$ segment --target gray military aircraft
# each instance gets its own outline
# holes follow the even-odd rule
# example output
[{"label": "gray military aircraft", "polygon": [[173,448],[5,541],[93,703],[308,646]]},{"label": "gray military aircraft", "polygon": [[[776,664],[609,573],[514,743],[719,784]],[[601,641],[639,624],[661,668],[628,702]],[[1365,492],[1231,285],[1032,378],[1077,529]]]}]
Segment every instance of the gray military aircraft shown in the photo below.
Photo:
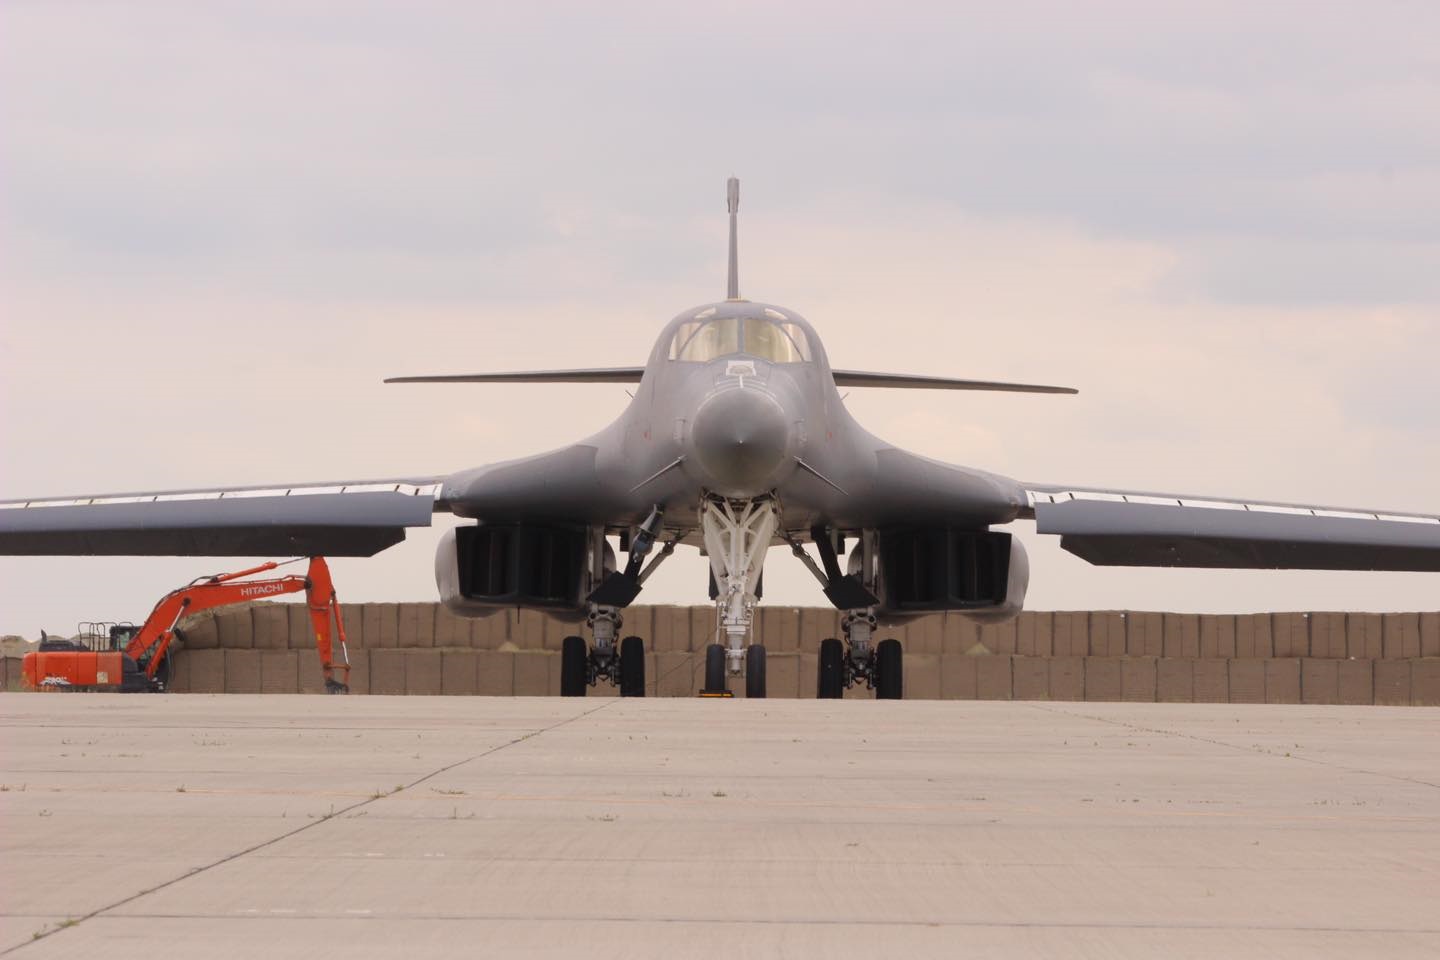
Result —
[{"label": "gray military aircraft", "polygon": [[729,269],[727,299],[686,310],[664,327],[644,367],[400,377],[386,382],[549,383],[638,383],[632,401],[616,421],[592,437],[551,452],[438,477],[0,502],[0,554],[245,556],[287,554],[373,556],[442,510],[472,521],[444,533],[435,560],[441,601],[458,614],[481,617],[509,607],[539,608],[586,624],[593,642],[571,635],[562,646],[562,693],[579,696],[600,680],[618,684],[623,695],[644,695],[644,655],[639,637],[621,637],[624,612],[656,568],[681,545],[699,547],[709,558],[717,631],[706,655],[706,691],[720,693],[743,674],[747,697],[765,696],[765,648],[749,641],[767,550],[783,544],[808,568],[842,616],[842,637],[823,639],[819,651],[819,696],[833,698],[862,682],[884,699],[902,696],[902,652],[896,639],[876,639],[879,626],[933,611],[957,611],[982,620],[1008,619],[1022,609],[1029,567],[1020,541],[996,528],[1023,518],[1093,565],[1440,571],[1440,517],[1022,483],[973,468],[942,463],[896,448],[863,429],[844,408],[838,386],[1075,393],[1068,388],[832,369],[813,326],[791,309],[743,299],[739,293],[736,236],[738,181],[728,182]]}]

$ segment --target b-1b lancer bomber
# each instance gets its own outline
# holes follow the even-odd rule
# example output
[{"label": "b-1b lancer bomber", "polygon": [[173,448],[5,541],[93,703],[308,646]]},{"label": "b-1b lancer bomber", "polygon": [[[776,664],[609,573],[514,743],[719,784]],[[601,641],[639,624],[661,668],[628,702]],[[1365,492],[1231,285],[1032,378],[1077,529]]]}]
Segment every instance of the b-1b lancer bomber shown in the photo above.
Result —
[{"label": "b-1b lancer bomber", "polygon": [[741,298],[736,259],[737,180],[729,180],[729,285],[725,300],[687,309],[664,326],[644,367],[398,377],[389,382],[636,383],[632,401],[615,422],[593,436],[552,452],[435,477],[0,502],[0,553],[15,555],[370,556],[404,539],[406,527],[427,526],[439,510],[469,521],[445,533],[437,550],[436,577],[441,600],[461,616],[484,616],[512,607],[541,609],[585,625],[563,643],[561,692],[574,696],[600,681],[618,684],[622,695],[643,696],[645,662],[640,638],[623,636],[624,613],[653,571],[679,547],[699,547],[709,559],[717,628],[706,655],[706,691],[720,694],[742,677],[749,697],[765,696],[765,648],[750,642],[763,565],[771,546],[787,546],[841,613],[842,636],[821,641],[818,694],[832,699],[854,684],[870,685],[882,699],[902,696],[902,652],[896,639],[880,639],[882,626],[933,611],[955,611],[983,620],[1009,619],[1021,609],[1029,580],[1023,545],[1003,528],[1015,520],[1034,519],[1040,534],[1060,535],[1062,548],[1099,565],[1231,568],[1440,571],[1440,517],[1024,483],[968,466],[944,464],[897,448],[860,427],[844,406],[838,387],[876,387],[1071,393],[1067,388],[833,369],[813,326],[792,309]]}]

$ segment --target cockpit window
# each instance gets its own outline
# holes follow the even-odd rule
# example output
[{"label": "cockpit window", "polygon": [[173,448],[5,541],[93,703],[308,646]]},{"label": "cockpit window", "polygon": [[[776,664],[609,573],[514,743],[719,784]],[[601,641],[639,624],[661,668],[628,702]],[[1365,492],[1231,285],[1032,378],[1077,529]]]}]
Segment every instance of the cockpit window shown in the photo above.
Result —
[{"label": "cockpit window", "polygon": [[812,355],[807,336],[802,328],[797,324],[788,322],[780,324],[781,328],[795,345],[803,362],[808,362],[812,360]]},{"label": "cockpit window", "polygon": [[704,362],[726,355],[740,352],[741,318],[730,317],[706,322],[692,321],[681,325],[672,343],[671,358],[691,362]]},{"label": "cockpit window", "polygon": [[[745,327],[744,352],[777,363],[799,363],[809,359],[808,350],[800,345],[805,342],[803,333],[792,323],[781,324],[755,318],[748,318]],[[796,334],[800,338],[797,343]]]},{"label": "cockpit window", "polygon": [[705,322],[692,320],[678,326],[668,354],[670,359],[691,362],[706,362],[725,355],[743,352],[775,363],[792,363],[809,362],[811,355],[807,337],[799,325],[792,322],[777,323],[767,319],[729,317]]},{"label": "cockpit window", "polygon": [[700,321],[689,321],[679,325],[672,340],[669,351],[669,359],[674,360],[679,359],[683,351],[693,336],[705,324]]}]

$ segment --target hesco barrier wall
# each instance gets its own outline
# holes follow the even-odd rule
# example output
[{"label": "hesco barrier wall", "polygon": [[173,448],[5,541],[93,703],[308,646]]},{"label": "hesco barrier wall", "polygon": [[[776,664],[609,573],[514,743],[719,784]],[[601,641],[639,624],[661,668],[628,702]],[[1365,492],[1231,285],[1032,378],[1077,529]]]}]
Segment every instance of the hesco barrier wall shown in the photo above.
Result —
[{"label": "hesco barrier wall", "polygon": [[[899,638],[905,649],[906,698],[1440,705],[1440,613],[1284,613],[1241,615],[1194,615],[1146,612],[1087,612],[1026,612],[1008,624],[981,627],[956,614],[933,615],[878,634]],[[560,642],[577,628],[532,611],[508,611],[480,620],[460,619],[435,603],[346,604],[342,611],[349,640],[352,692],[376,694],[558,695]],[[185,622],[186,647],[175,655],[173,689],[178,692],[321,693],[320,673],[307,613],[300,604],[259,603],[222,610]],[[703,648],[714,637],[714,607],[636,606],[626,610],[622,635],[638,635],[646,641],[649,696],[695,696],[703,679]],[[768,650],[768,692],[771,697],[814,697],[819,640],[840,635],[838,613],[832,609],[760,607],[755,636]],[[10,688],[20,675],[18,658],[5,663]],[[602,683],[590,695],[614,695],[614,688]]]}]

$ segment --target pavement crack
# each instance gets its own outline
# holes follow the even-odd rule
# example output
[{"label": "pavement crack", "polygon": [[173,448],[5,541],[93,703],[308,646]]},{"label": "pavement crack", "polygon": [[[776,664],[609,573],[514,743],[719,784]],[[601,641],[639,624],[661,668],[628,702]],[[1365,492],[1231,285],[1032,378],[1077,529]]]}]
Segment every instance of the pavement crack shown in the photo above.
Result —
[{"label": "pavement crack", "polygon": [[1202,736],[1169,729],[1154,727],[1123,720],[1036,703],[1028,703],[1030,707],[1044,712],[1091,720],[1143,733],[1166,736],[1214,745],[1246,753],[1256,753],[1296,760],[1348,772],[1440,789],[1440,783],[1413,777],[1356,767],[1333,761],[1306,756],[1290,752],[1279,751],[1255,745],[1238,744],[1215,738]]},{"label": "pavement crack", "polygon": [[334,819],[364,808],[398,792],[410,789],[457,768],[486,758],[499,752],[590,716],[615,704],[619,699],[612,699],[597,706],[528,732],[476,754],[445,765],[402,785],[398,789],[362,799],[288,831],[230,854],[88,912],[80,916],[66,919],[52,928],[39,930],[29,940],[0,951],[0,957],[10,955],[109,912],[259,851],[273,846]]}]

